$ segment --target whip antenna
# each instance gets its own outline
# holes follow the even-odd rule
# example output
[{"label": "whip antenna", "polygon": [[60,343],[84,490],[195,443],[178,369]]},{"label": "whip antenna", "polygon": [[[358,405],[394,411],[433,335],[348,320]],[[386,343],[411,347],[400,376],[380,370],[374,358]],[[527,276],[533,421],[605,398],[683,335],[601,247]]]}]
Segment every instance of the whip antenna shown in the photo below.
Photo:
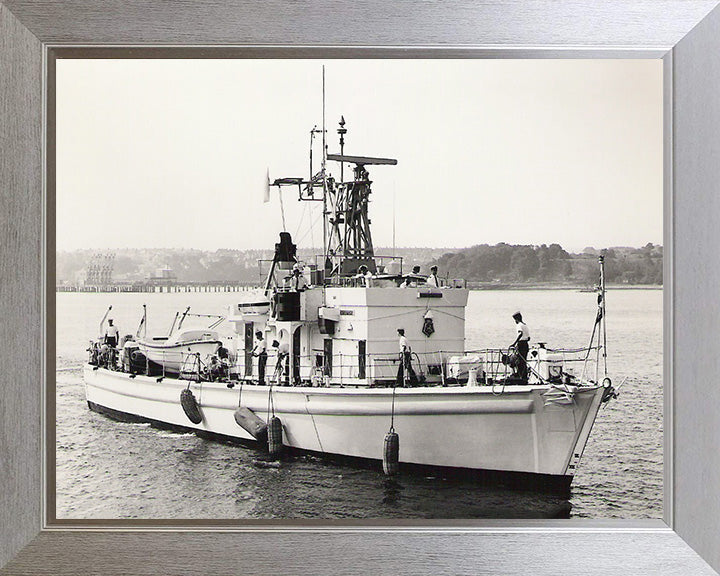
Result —
[{"label": "whip antenna", "polygon": [[327,154],[326,133],[326,100],[325,96],[326,92],[325,83],[325,64],[322,67],[322,161],[321,168],[323,191],[323,247],[325,263],[323,268],[328,269],[328,258],[327,219],[327,190],[326,167]]}]

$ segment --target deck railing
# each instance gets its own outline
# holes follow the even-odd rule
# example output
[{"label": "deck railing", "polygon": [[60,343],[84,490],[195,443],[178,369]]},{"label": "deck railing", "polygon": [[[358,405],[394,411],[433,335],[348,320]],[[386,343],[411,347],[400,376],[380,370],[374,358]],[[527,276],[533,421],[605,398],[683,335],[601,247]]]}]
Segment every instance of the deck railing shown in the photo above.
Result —
[{"label": "deck railing", "polygon": [[[356,287],[398,287],[408,276],[412,287],[427,287],[425,274],[413,275],[403,269],[403,258],[399,256],[389,256],[377,255],[373,257],[376,267],[376,273],[369,279],[362,277],[333,273],[325,278],[325,255],[314,255],[314,264],[309,265],[309,275],[305,277],[309,286]],[[467,288],[467,280],[460,278],[444,278],[437,277],[441,288]],[[264,283],[274,260],[262,259],[258,261],[259,282]],[[339,271],[344,257],[335,256],[329,258],[330,270]],[[281,282],[284,276],[289,276],[293,269],[283,269],[278,271],[277,281]],[[286,291],[281,285],[277,287],[277,291]],[[359,258],[358,265],[363,261]]]},{"label": "deck railing", "polygon": [[[490,348],[465,351],[465,353],[439,351],[431,352],[412,352],[408,371],[406,364],[400,371],[402,359],[400,353],[368,353],[364,355],[335,353],[328,357],[321,349],[306,355],[283,355],[271,350],[268,354],[265,383],[279,385],[344,386],[357,387],[406,385],[437,386],[513,384],[526,383],[534,384],[589,381],[586,376],[593,374],[598,348],[553,349],[536,347],[531,350],[527,360],[527,380],[520,379],[519,370],[521,359],[514,350]],[[169,376],[189,380],[258,382],[258,360],[254,358],[250,370],[246,367],[244,355],[229,352],[227,358],[221,358],[216,354],[201,354],[190,351],[154,351],[155,360],[150,360],[140,347],[114,348],[105,345],[91,344],[89,361],[93,364],[115,370],[164,378]]]}]

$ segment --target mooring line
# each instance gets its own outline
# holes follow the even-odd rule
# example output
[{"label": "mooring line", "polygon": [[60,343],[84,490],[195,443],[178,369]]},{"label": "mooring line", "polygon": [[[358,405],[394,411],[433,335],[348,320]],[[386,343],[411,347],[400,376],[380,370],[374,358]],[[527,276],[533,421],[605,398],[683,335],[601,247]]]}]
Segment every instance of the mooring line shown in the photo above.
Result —
[{"label": "mooring line", "polygon": [[309,411],[308,404],[309,400],[309,396],[306,394],[304,394],[306,400],[305,407],[306,413],[310,416],[315,432],[319,447],[321,452],[324,452],[317,427],[315,422],[314,417]]}]

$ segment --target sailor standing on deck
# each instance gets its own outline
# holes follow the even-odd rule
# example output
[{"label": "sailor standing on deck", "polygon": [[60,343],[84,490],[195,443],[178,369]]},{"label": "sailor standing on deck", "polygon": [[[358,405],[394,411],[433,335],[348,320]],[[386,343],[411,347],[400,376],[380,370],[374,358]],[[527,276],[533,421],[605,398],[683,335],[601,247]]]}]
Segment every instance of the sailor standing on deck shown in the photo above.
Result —
[{"label": "sailor standing on deck", "polygon": [[372,287],[373,283],[373,279],[374,277],[372,273],[369,269],[366,269],[365,274],[364,280],[365,282],[365,287],[369,288]]},{"label": "sailor standing on deck", "polygon": [[293,274],[291,280],[291,289],[298,292],[305,291],[308,287],[308,285],[304,275],[303,275],[299,265],[296,264],[293,269]]},{"label": "sailor standing on deck", "polygon": [[512,316],[516,323],[517,331],[517,336],[515,341],[511,346],[511,348],[515,347],[522,360],[517,370],[517,374],[521,380],[527,382],[528,377],[527,370],[527,357],[529,349],[530,332],[528,326],[524,323],[520,312],[517,312]]},{"label": "sailor standing on deck", "polygon": [[119,331],[118,327],[114,325],[112,317],[108,321],[108,326],[105,331],[103,345],[101,348],[101,355],[102,363],[109,368],[114,367],[116,359],[117,348],[119,340]]},{"label": "sailor standing on deck", "polygon": [[440,287],[440,283],[437,275],[438,267],[433,265],[430,270],[431,272],[426,281],[426,285],[433,287]]},{"label": "sailor standing on deck", "polygon": [[408,386],[417,382],[417,377],[412,367],[412,354],[411,349],[405,336],[405,332],[402,328],[397,330],[399,338],[399,345],[400,359],[396,382],[398,384],[404,386]]},{"label": "sailor standing on deck", "polygon": [[412,271],[410,275],[406,276],[404,281],[400,286],[404,288],[408,288],[413,286],[417,286],[417,277],[420,273],[420,266],[413,266]]},{"label": "sailor standing on deck", "polygon": [[265,373],[267,361],[267,344],[263,337],[263,333],[261,331],[257,331],[255,344],[252,353],[253,357],[258,357],[258,384],[264,385],[265,381]]},{"label": "sailor standing on deck", "polygon": [[273,339],[272,346],[276,348],[277,360],[275,368],[275,375],[277,378],[278,385],[288,385],[288,375],[289,345],[285,340],[281,343]]},{"label": "sailor standing on deck", "polygon": [[105,332],[104,339],[104,343],[112,348],[116,347],[118,343],[118,339],[119,331],[112,318],[108,318],[108,326]]},{"label": "sailor standing on deck", "polygon": [[358,269],[358,271],[355,277],[357,280],[357,285],[367,287],[372,287],[372,282],[373,276],[366,265],[361,265]]}]

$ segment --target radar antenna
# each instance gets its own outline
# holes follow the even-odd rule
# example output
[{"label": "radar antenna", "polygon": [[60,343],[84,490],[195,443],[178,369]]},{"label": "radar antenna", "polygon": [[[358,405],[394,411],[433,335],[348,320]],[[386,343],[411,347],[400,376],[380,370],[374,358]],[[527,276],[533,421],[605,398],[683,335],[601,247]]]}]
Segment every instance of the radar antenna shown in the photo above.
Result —
[{"label": "radar antenna", "polygon": [[[368,207],[372,184],[366,166],[371,165],[397,165],[396,159],[346,155],[342,154],[327,154],[328,160],[354,164],[353,173],[353,180],[337,182],[328,187],[328,210],[327,221],[329,230],[326,248],[326,275],[335,275],[346,276],[355,274],[360,266],[364,264],[373,275],[377,270],[371,233]],[[332,262],[332,269],[328,271],[327,260]]]},{"label": "radar antenna", "polygon": [[[396,159],[349,155],[345,155],[345,136],[348,132],[344,115],[340,118],[338,131],[341,154],[327,154],[325,119],[325,72],[323,66],[323,117],[321,130],[314,126],[310,132],[310,178],[281,178],[274,181],[272,186],[298,186],[299,201],[321,201],[323,205],[323,250],[325,279],[335,276],[350,276],[356,274],[360,266],[364,265],[373,274],[377,272],[368,208],[372,182],[366,167],[370,165],[397,165]],[[312,151],[314,136],[320,132],[322,139],[322,163],[319,173],[313,174]],[[327,160],[340,162],[340,181],[336,181],[327,171]],[[344,181],[344,163],[354,164],[352,180]],[[317,188],[322,188],[322,197],[315,194]]]}]

